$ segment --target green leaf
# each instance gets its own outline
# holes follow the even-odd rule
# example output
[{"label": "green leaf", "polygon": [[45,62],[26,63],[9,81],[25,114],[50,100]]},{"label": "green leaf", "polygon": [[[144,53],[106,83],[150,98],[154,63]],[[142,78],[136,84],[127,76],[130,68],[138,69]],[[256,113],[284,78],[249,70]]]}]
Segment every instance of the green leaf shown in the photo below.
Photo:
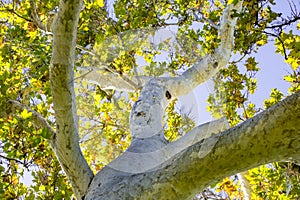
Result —
[{"label": "green leaf", "polygon": [[50,139],[51,135],[50,131],[48,129],[44,128],[43,128],[41,133],[42,137],[46,139]]}]

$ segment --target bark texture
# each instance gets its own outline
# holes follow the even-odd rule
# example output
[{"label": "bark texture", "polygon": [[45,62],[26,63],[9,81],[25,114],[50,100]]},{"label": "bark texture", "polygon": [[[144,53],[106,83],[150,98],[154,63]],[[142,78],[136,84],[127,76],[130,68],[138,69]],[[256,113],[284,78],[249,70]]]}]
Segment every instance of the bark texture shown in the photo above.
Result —
[{"label": "bark texture", "polygon": [[54,140],[54,150],[59,161],[62,167],[70,181],[76,196],[78,199],[82,199],[86,192],[91,181],[94,176],[86,161],[83,156],[79,146],[78,129],[78,123],[74,90],[74,64],[76,40],[77,29],[79,14],[82,4],[82,0],[77,0],[73,1],[69,0],[61,0],[58,14],[55,20],[52,28],[53,32],[53,51],[50,70],[50,77],[53,99],[56,122],[56,134]]},{"label": "bark texture", "polygon": [[[78,129],[74,88],[74,57],[76,38],[76,30],[81,4],[80,0],[71,1],[67,0],[61,0],[59,12],[53,26],[53,54],[51,62],[51,83],[57,128],[53,144],[54,150],[63,168],[71,182],[77,199],[184,199],[192,197],[201,190],[224,177],[267,163],[275,161],[299,160],[300,139],[299,135],[300,109],[300,92],[297,93],[262,113],[242,124],[226,131],[226,121],[219,120],[197,127],[181,139],[173,143],[169,143],[164,139],[162,121],[165,108],[171,99],[185,94],[214,75],[228,63],[233,45],[235,24],[237,19],[232,17],[233,13],[241,10],[243,1],[229,5],[224,11],[219,27],[220,45],[213,53],[209,54],[180,76],[175,78],[165,77],[142,81],[136,77],[136,81],[144,85],[141,95],[132,110],[130,120],[130,128],[132,135],[132,143],[125,153],[94,176],[82,155],[78,141]],[[84,77],[106,88],[115,88],[124,87],[124,91],[140,89],[140,85],[133,82],[125,77],[121,77],[110,86],[105,80],[88,74]],[[112,78],[107,75],[108,79]]]},{"label": "bark texture", "polygon": [[[267,110],[250,119],[236,127],[230,129],[221,133],[202,140],[180,152],[175,155],[156,169],[151,171],[136,174],[132,173],[127,173],[108,167],[99,172],[92,182],[86,197],[86,199],[185,199],[190,198],[209,185],[227,176],[232,175],[263,164],[276,161],[295,161],[300,159],[300,91]],[[202,153],[206,150],[206,154]]]},{"label": "bark texture", "polygon": [[[133,195],[121,194],[116,190],[117,196],[105,196],[109,193],[105,190],[120,181],[120,177],[140,174],[159,169],[169,160],[171,160],[179,153],[195,143],[221,131],[227,126],[223,119],[198,127],[179,140],[169,145],[163,136],[163,129],[162,122],[165,109],[171,99],[188,93],[201,83],[207,80],[211,77],[219,70],[226,65],[229,60],[233,44],[234,30],[237,18],[232,18],[234,11],[241,11],[242,0],[236,4],[230,4],[224,11],[219,27],[219,33],[221,40],[219,47],[216,51],[206,56],[193,67],[188,70],[178,77],[174,78],[167,77],[163,78],[152,79],[145,84],[138,100],[133,106],[130,118],[130,128],[132,136],[132,142],[130,146],[124,154],[115,160],[107,167],[97,174],[90,187],[87,195],[87,199],[111,199],[142,198],[141,194]],[[211,150],[217,141],[214,139],[208,139],[206,143],[202,145],[199,151],[199,157],[205,157]],[[154,191],[150,195],[145,197],[147,198],[156,196]],[[101,79],[96,80],[90,76],[91,79],[99,84]],[[164,188],[166,193],[169,189],[174,190],[174,188]],[[160,191],[160,186],[156,186]]]}]

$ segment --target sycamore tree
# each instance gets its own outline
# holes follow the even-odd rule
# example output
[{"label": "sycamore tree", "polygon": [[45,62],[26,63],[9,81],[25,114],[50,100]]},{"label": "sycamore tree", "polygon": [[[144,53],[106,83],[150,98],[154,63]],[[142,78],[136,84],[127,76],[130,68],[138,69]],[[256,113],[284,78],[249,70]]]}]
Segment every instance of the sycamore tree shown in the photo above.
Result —
[{"label": "sycamore tree", "polygon": [[[0,199],[119,199],[294,199],[300,196],[299,174],[300,144],[300,68],[300,36],[295,33],[295,26],[300,29],[299,2],[286,1],[290,8],[288,14],[274,11],[275,0],[251,0],[171,1],[119,0],[114,2],[114,10],[109,6],[113,2],[100,0],[54,0],[50,1],[42,0],[2,0],[0,11],[0,166]],[[264,107],[260,107],[251,102],[251,96],[256,90],[256,75],[259,71],[259,64],[253,55],[263,46],[270,43],[275,46],[277,54],[283,56],[290,69],[282,78],[291,84],[288,91],[279,91],[274,84],[270,97],[263,102]],[[208,110],[217,120],[197,126],[192,117],[176,108],[177,98],[193,91],[196,86],[210,79],[215,81],[214,91],[208,98]],[[31,184],[25,184],[21,177],[30,174]],[[166,34],[165,29],[171,27],[171,31]]]}]

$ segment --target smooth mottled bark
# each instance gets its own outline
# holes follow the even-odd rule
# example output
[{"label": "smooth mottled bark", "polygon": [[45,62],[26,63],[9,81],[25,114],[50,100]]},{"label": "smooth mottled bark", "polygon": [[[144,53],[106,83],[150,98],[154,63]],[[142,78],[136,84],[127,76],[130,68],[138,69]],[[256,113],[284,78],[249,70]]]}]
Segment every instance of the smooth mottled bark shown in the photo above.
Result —
[{"label": "smooth mottled bark", "polygon": [[52,92],[56,123],[56,136],[54,140],[54,150],[56,155],[72,186],[77,198],[80,199],[84,196],[93,177],[93,174],[91,170],[83,156],[79,146],[78,127],[78,121],[74,90],[74,66],[75,52],[77,28],[80,10],[82,5],[82,0],[77,0],[73,1],[69,0],[61,0],[60,2],[59,11],[52,27],[53,33],[53,50],[50,71],[50,79]]},{"label": "smooth mottled bark", "polygon": [[[128,173],[117,171],[109,167],[104,168],[94,179],[89,189],[86,199],[184,199],[191,198],[200,191],[211,184],[223,178],[269,162],[280,161],[296,161],[300,159],[300,91],[282,101],[276,105],[241,124],[235,127],[221,133],[202,140],[180,152],[154,170],[138,174]],[[204,150],[207,154],[202,154]]]},{"label": "smooth mottled bark", "polygon": [[[143,86],[139,99],[135,104],[132,110],[130,120],[130,128],[132,136],[132,143],[125,153],[94,176],[80,150],[78,139],[78,127],[74,89],[74,63],[78,20],[82,1],[61,0],[58,14],[52,28],[53,34],[53,51],[50,70],[51,74],[50,78],[56,122],[56,129],[51,140],[52,146],[61,165],[71,183],[77,199],[184,199],[192,197],[201,190],[224,177],[267,163],[275,161],[292,161],[299,160],[300,138],[300,132],[298,124],[300,123],[300,92],[295,94],[251,119],[236,127],[227,130],[227,124],[223,119],[208,123],[197,127],[176,142],[170,143],[164,139],[162,122],[165,108],[172,99],[188,93],[201,83],[212,77],[228,63],[233,46],[235,25],[237,19],[232,17],[234,12],[240,12],[243,1],[238,1],[237,5],[228,5],[224,12],[218,28],[221,41],[217,49],[200,60],[191,68],[178,77],[160,77],[153,79],[135,77],[131,81],[126,77],[107,74],[102,77],[94,74],[87,74],[81,78],[100,85],[104,88],[112,88],[127,91],[136,90]],[[47,123],[41,126],[48,127]]]}]

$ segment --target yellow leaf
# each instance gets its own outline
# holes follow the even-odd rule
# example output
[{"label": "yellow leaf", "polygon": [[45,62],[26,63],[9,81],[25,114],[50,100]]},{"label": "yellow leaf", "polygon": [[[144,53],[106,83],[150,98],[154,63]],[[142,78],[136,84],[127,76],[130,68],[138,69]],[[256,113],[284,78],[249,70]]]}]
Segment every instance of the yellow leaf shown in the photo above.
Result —
[{"label": "yellow leaf", "polygon": [[17,178],[16,177],[13,181],[13,185],[16,186],[17,186],[19,182]]},{"label": "yellow leaf", "polygon": [[84,31],[88,31],[89,29],[86,25],[83,29]]},{"label": "yellow leaf", "polygon": [[228,5],[235,3],[236,3],[236,0],[228,0]]},{"label": "yellow leaf", "polygon": [[105,6],[104,5],[104,1],[102,0],[96,0],[95,4],[101,7]]},{"label": "yellow leaf", "polygon": [[266,44],[266,42],[263,38],[262,40],[257,41],[257,45],[262,46],[262,45]]},{"label": "yellow leaf", "polygon": [[37,107],[38,112],[42,112],[43,108],[42,104],[38,104]]},{"label": "yellow leaf", "polygon": [[290,64],[293,70],[295,70],[299,67],[298,60],[292,57],[288,57],[288,59],[284,61],[289,64]]},{"label": "yellow leaf", "polygon": [[94,97],[95,102],[100,102],[101,100],[101,95],[100,94],[96,94]]},{"label": "yellow leaf", "polygon": [[25,119],[26,119],[32,116],[32,113],[27,111],[25,108],[21,113],[21,117]]},{"label": "yellow leaf", "polygon": [[45,191],[46,187],[44,185],[40,185],[42,186],[39,186],[39,190],[41,191]]}]

